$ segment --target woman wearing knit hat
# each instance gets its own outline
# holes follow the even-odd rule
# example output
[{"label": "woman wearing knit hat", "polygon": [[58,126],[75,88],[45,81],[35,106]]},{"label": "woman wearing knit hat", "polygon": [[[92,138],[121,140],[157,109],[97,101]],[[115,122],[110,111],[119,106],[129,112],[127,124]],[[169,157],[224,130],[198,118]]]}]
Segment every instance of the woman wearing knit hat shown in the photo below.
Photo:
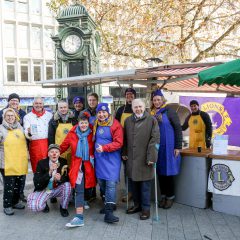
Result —
[{"label": "woman wearing knit hat", "polygon": [[23,130],[20,124],[17,120],[15,111],[11,108],[8,108],[3,111],[3,121],[0,127],[0,171],[3,177],[4,181],[4,190],[3,195],[4,203],[3,201],[4,213],[7,215],[13,215],[14,213],[13,208],[18,209],[23,209],[26,207],[21,203],[19,202],[20,196],[20,190],[21,184],[24,180],[23,175],[27,174],[28,166],[28,157],[26,140],[24,135]]},{"label": "woman wearing knit hat", "polygon": [[96,110],[97,114],[97,119],[96,119],[93,131],[95,140],[95,146],[96,174],[101,190],[105,196],[105,204],[104,208],[100,212],[105,212],[104,222],[111,223],[118,222],[119,218],[113,215],[113,210],[115,206],[116,202],[116,190],[117,182],[119,182],[120,178],[121,158],[120,151],[123,144],[123,134],[122,127],[118,121],[111,116],[107,103],[99,103]]},{"label": "woman wearing knit hat", "polygon": [[180,170],[180,164],[181,158],[179,150],[182,148],[182,133],[180,121],[175,111],[166,105],[166,100],[162,94],[161,90],[157,90],[152,93],[152,100],[153,104],[151,113],[157,120],[159,125],[160,135],[160,146],[158,154],[157,169],[158,176],[160,189],[161,193],[161,200],[158,207],[162,208],[167,209],[172,207],[174,197],[174,185],[173,176],[178,174]]},{"label": "woman wearing knit hat", "polygon": [[78,124],[73,127],[69,132],[64,140],[60,146],[61,152],[62,153],[64,152],[70,147],[72,155],[69,175],[71,186],[75,191],[75,202],[76,214],[74,218],[70,222],[65,225],[68,227],[78,227],[84,225],[83,210],[84,205],[85,207],[84,194],[84,188],[88,189],[96,186],[96,180],[94,170],[94,150],[93,135],[91,127],[93,127],[89,125],[89,120],[90,114],[86,112],[80,114],[78,120]]}]

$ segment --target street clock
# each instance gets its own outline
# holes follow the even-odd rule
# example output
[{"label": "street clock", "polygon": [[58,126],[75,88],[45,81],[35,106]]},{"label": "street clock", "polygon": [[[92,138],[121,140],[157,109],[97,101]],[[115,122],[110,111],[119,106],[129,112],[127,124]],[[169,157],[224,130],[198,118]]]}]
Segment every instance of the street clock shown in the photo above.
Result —
[{"label": "street clock", "polygon": [[79,38],[79,36],[75,34],[70,34],[72,35],[69,35],[63,39],[62,38],[61,44],[64,51],[69,54],[74,54],[79,51],[79,50],[81,47],[83,42],[81,38],[80,36]]}]

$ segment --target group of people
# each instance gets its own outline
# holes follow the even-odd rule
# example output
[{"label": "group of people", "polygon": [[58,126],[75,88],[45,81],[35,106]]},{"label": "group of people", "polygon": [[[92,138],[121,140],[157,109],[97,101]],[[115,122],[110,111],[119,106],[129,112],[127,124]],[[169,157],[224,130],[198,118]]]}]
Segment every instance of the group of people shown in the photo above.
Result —
[{"label": "group of people", "polygon": [[104,221],[108,223],[114,223],[120,220],[113,212],[116,208],[117,194],[117,185],[120,180],[121,163],[123,163],[126,182],[128,186],[128,197],[132,196],[134,205],[127,209],[126,214],[132,214],[140,212],[140,220],[147,220],[150,216],[150,206],[151,184],[154,174],[154,169],[156,165],[161,195],[159,207],[167,209],[172,207],[174,196],[174,181],[173,176],[179,174],[181,161],[180,150],[182,146],[182,131],[190,127],[190,142],[200,140],[201,147],[209,147],[211,136],[210,117],[199,110],[199,104],[195,100],[190,103],[191,109],[195,109],[182,126],[176,112],[168,106],[161,90],[153,91],[151,113],[146,110],[144,101],[136,98],[136,92],[132,87],[125,90],[126,104],[118,109],[115,116],[111,114],[108,104],[104,103],[98,103],[98,96],[95,92],[87,95],[88,108],[84,109],[84,99],[78,96],[73,99],[74,110],[70,110],[67,101],[58,101],[57,111],[53,114],[44,109],[44,102],[41,97],[34,98],[32,111],[26,114],[19,106],[20,98],[15,92],[8,97],[8,106],[0,112],[0,170],[3,177],[4,188],[3,197],[3,206],[5,215],[14,215],[14,209],[24,209],[26,199],[23,192],[28,166],[28,158],[30,158],[33,173],[34,191],[27,198],[27,206],[33,211],[37,212],[42,211],[46,213],[50,211],[48,201],[55,203],[60,197],[60,212],[63,217],[69,216],[68,205],[71,198],[75,201],[76,213],[72,220],[65,225],[69,227],[84,226],[84,209],[88,208],[88,202],[96,198],[96,185],[99,184],[100,192],[104,205],[99,213],[105,214]]}]

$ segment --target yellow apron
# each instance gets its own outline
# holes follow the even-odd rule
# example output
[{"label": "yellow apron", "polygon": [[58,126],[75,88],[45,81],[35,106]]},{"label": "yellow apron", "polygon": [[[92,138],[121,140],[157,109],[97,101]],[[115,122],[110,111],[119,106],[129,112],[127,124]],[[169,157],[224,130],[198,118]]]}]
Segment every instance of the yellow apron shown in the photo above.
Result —
[{"label": "yellow apron", "polygon": [[205,134],[206,127],[200,115],[192,115],[190,118],[188,123],[190,130],[189,148],[193,148],[195,149],[198,147],[202,147],[202,149],[206,149]]},{"label": "yellow apron", "polygon": [[131,113],[122,113],[122,114],[120,122],[122,126],[123,127],[124,127],[124,123],[126,119],[127,118],[133,114]]},{"label": "yellow apron", "polygon": [[4,142],[4,149],[5,175],[8,176],[17,176],[26,175],[28,172],[28,157],[27,146],[25,137],[23,133],[20,129],[15,129],[13,130],[9,130],[6,138]]},{"label": "yellow apron", "polygon": [[[62,143],[69,131],[72,127],[73,127],[71,123],[59,123],[59,124],[56,130],[55,137],[55,143],[59,145]],[[61,155],[61,157],[67,159],[68,165],[69,166],[70,166],[71,158],[71,149],[69,148],[68,150]]]}]

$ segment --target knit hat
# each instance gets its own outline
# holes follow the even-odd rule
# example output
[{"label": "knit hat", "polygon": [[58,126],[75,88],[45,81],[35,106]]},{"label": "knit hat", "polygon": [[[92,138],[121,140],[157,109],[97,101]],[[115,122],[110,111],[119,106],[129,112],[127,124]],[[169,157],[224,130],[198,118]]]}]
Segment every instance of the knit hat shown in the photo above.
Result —
[{"label": "knit hat", "polygon": [[153,92],[152,93],[152,98],[156,96],[163,96],[163,94],[161,90],[159,89],[158,89]]},{"label": "knit hat", "polygon": [[83,105],[84,101],[83,97],[79,96],[75,96],[73,100],[73,104],[77,103],[78,102],[82,103]]},{"label": "knit hat", "polygon": [[96,109],[97,114],[99,111],[108,111],[106,112],[110,113],[110,111],[107,103],[99,103]]},{"label": "knit hat", "polygon": [[131,93],[134,94],[135,98],[136,97],[136,93],[135,89],[131,88],[127,88],[125,91],[125,97],[127,93]]},{"label": "knit hat", "polygon": [[60,148],[58,144],[50,144],[48,148],[48,152],[52,149],[58,149],[60,152]]},{"label": "knit hat", "polygon": [[82,112],[81,111],[78,117],[78,121],[83,120],[88,120],[89,122],[90,114],[86,111]]},{"label": "knit hat", "polygon": [[199,106],[199,104],[197,100],[194,100],[190,101],[190,107],[191,105],[195,105]]},{"label": "knit hat", "polygon": [[8,102],[13,99],[15,98],[19,100],[20,103],[20,98],[18,94],[14,93],[13,93],[11,94],[10,94],[8,98]]}]

